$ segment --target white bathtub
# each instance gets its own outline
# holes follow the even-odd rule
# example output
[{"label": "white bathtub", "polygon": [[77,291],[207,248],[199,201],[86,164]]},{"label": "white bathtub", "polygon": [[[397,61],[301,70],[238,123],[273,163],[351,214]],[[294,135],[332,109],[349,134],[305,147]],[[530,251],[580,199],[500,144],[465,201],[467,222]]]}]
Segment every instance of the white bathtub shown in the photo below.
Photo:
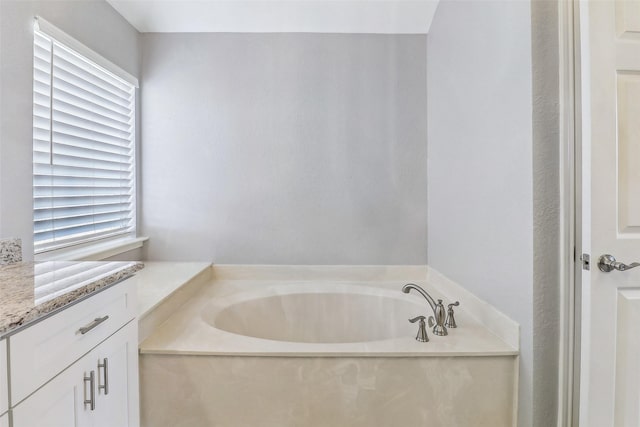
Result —
[{"label": "white bathtub", "polygon": [[220,330],[248,337],[287,342],[324,344],[345,343],[363,343],[410,337],[417,330],[417,325],[410,325],[407,318],[425,314],[430,309],[425,301],[420,301],[396,291],[364,286],[325,284],[320,288],[294,284],[241,293],[231,297],[215,299],[203,308],[202,316],[206,323]]},{"label": "white bathtub", "polygon": [[[429,329],[429,344],[414,340],[418,325],[407,322],[410,317],[429,314],[430,307],[420,295],[400,292],[405,280],[389,281],[265,280],[244,278],[240,280],[213,280],[141,345],[141,414],[143,427],[264,426],[340,427],[412,426],[514,426],[517,352],[464,311],[465,300],[461,300],[457,319],[460,326],[445,337],[434,336]],[[443,295],[427,282],[417,281],[437,299]]]}]

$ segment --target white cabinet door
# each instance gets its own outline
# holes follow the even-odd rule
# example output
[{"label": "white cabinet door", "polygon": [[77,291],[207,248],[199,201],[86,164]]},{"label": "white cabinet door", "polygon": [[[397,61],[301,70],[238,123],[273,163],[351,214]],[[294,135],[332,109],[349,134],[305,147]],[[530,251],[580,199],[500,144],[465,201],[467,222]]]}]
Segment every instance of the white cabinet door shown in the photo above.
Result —
[{"label": "white cabinet door", "polygon": [[138,427],[139,423],[138,362],[137,331],[137,322],[133,321],[115,334],[91,352],[92,358],[98,375],[97,386],[96,410],[94,416],[93,427]]},{"label": "white cabinet door", "polygon": [[33,394],[13,408],[13,427],[86,427],[91,426],[90,417],[91,410],[90,405],[85,405],[84,401],[91,396],[90,381],[84,381],[84,377],[90,375],[91,369],[88,359],[84,358],[75,363]]}]

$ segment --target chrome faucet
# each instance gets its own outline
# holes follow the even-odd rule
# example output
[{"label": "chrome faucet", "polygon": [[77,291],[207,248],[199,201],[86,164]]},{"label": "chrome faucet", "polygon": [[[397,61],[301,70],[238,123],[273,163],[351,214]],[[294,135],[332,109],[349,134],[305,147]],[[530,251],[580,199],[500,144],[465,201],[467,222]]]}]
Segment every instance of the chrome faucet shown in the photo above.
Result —
[{"label": "chrome faucet", "polygon": [[[433,334],[440,336],[444,336],[448,335],[447,329],[445,325],[446,311],[441,299],[437,299],[437,304],[434,299],[422,288],[415,284],[410,283],[403,286],[402,291],[407,294],[413,289],[422,295],[427,301],[432,309],[435,320],[435,326],[433,326]],[[456,301],[455,305],[458,305]]]}]

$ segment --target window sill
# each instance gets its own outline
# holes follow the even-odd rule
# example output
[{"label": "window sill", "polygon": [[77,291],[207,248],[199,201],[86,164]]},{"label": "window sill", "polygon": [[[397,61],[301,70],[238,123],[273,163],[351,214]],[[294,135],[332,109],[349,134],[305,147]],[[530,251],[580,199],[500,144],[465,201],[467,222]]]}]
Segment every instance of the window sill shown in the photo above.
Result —
[{"label": "window sill", "polygon": [[144,242],[148,240],[148,237],[125,237],[90,245],[85,247],[60,249],[52,252],[39,254],[35,256],[35,261],[99,261],[132,250],[142,247]]}]

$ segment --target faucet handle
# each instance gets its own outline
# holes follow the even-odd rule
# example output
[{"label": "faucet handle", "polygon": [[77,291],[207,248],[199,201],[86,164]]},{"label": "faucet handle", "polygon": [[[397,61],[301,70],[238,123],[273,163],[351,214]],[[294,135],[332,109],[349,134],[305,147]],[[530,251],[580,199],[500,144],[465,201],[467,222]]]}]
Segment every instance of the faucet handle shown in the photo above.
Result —
[{"label": "faucet handle", "polygon": [[417,316],[417,317],[410,319],[409,318],[409,322],[414,323],[419,320],[422,321],[423,321],[427,318],[424,316]]},{"label": "faucet handle", "polygon": [[448,328],[457,328],[457,325],[454,317],[454,313],[453,306],[458,306],[460,305],[459,301],[457,301],[451,304],[448,304],[447,317],[444,325]]},{"label": "faucet handle", "polygon": [[[415,339],[420,342],[427,342],[429,341],[426,329],[425,316],[418,316],[409,320],[409,322],[414,323],[419,320],[419,327],[418,332]],[[428,322],[430,327],[434,325],[434,319],[430,315]]]},{"label": "faucet handle", "polygon": [[[427,318],[424,316],[418,316],[412,319],[409,319],[409,322],[414,323],[419,320],[422,322]],[[433,316],[429,316],[428,321],[429,327],[433,327],[435,323],[434,317]]]}]

